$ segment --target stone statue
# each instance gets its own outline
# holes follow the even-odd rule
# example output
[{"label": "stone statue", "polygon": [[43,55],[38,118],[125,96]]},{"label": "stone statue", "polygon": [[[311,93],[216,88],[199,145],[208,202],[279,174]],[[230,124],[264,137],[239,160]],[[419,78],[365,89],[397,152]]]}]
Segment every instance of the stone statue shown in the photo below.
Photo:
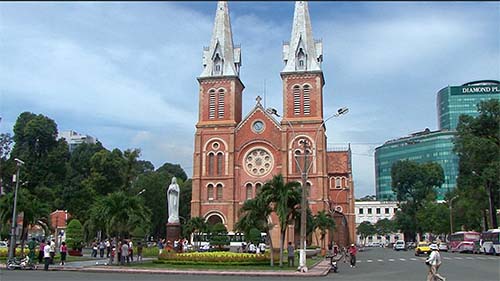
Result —
[{"label": "stone statue", "polygon": [[180,191],[178,183],[177,185],[176,177],[173,177],[171,183],[168,188],[167,192],[168,208],[168,223],[179,223],[179,216],[178,212],[179,208],[179,195]]}]

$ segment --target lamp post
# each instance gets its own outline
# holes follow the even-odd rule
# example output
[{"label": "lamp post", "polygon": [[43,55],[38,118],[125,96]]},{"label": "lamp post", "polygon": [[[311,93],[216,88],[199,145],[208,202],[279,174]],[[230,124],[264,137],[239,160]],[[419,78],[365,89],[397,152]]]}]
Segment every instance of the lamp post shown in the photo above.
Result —
[{"label": "lamp post", "polygon": [[16,212],[17,202],[17,197],[20,179],[19,176],[21,164],[22,166],[24,163],[23,161],[17,158],[13,159],[17,162],[17,166],[15,178],[16,184],[14,195],[14,201],[12,218],[11,235],[10,243],[9,248],[9,259],[12,259],[15,255],[14,250],[15,252],[16,236],[17,216]]},{"label": "lamp post", "polygon": [[449,202],[450,218],[450,236],[453,232],[453,221],[452,208],[452,204],[453,200],[454,200],[459,197],[459,195],[455,195],[457,196],[452,197]]},{"label": "lamp post", "polygon": [[138,196],[145,192],[147,190],[145,188],[143,189],[139,192],[135,195]]},{"label": "lamp post", "polygon": [[[301,170],[302,189],[301,200],[301,206],[300,237],[299,264],[299,272],[307,272],[306,257],[306,241],[307,219],[307,187],[308,173],[309,169],[312,165],[313,161],[308,163],[309,150],[310,146],[308,138],[304,138],[299,141],[299,144],[302,144],[304,161],[303,162],[303,166]],[[314,145],[316,146],[317,140],[317,136],[320,129],[327,121],[335,117],[348,113],[349,109],[347,107],[343,107],[338,109],[336,113],[326,119],[320,124],[315,133],[314,139],[315,141]],[[276,109],[272,108],[267,108],[266,111],[268,113],[280,117]],[[289,120],[285,119],[292,130],[293,138],[295,138],[295,132],[294,128]],[[298,162],[298,156],[294,156],[297,166],[300,170],[299,160]]]}]

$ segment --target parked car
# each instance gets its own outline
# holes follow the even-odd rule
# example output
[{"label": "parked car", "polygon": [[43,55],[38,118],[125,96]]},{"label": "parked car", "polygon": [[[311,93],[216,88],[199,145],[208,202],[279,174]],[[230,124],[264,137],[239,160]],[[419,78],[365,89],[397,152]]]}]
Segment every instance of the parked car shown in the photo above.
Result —
[{"label": "parked car", "polygon": [[396,242],[393,247],[394,250],[398,251],[402,250],[406,251],[407,249],[405,243],[405,241],[403,240],[400,240],[396,241]]},{"label": "parked car", "polygon": [[418,256],[424,253],[429,254],[430,254],[431,250],[428,242],[419,242],[416,247],[415,250],[415,256]]},{"label": "parked car", "polygon": [[439,244],[438,242],[438,247],[439,251],[443,251],[446,252],[448,251],[448,247],[446,243],[442,242],[440,242]]}]

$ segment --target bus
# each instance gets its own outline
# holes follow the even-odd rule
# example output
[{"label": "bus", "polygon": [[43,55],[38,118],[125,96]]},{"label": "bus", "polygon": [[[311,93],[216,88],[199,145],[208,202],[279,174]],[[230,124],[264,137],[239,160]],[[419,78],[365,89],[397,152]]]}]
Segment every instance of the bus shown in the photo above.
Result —
[{"label": "bus", "polygon": [[498,229],[491,229],[487,231],[481,233],[480,239],[481,243],[480,252],[485,254],[500,255],[500,228]]},{"label": "bus", "polygon": [[[206,248],[210,246],[211,234],[207,233],[192,233],[190,241],[193,246],[198,246],[201,248]],[[238,247],[242,247],[243,243],[247,243],[247,242],[243,233],[228,232],[227,235],[229,242],[229,246],[237,248]],[[261,239],[259,244],[260,248],[261,246],[267,244],[267,234],[263,232],[261,235]]]},{"label": "bus", "polygon": [[450,235],[449,240],[449,252],[467,252],[476,253],[476,243],[478,243],[480,239],[480,233],[472,231],[460,231],[454,233]]}]

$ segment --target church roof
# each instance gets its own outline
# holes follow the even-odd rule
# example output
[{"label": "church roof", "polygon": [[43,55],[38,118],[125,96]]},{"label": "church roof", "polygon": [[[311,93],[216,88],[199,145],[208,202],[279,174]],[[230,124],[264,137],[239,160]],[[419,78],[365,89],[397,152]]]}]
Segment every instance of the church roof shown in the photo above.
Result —
[{"label": "church roof", "polygon": [[238,76],[241,62],[241,50],[239,46],[234,47],[230,22],[228,3],[225,1],[218,1],[216,15],[210,45],[209,47],[205,47],[203,53],[203,63],[204,69],[200,77],[231,76]]},{"label": "church roof", "polygon": [[252,119],[252,117],[257,111],[261,111],[274,125],[276,127],[281,130],[281,126],[280,124],[271,114],[267,112],[260,102],[262,98],[258,95],[256,98],[256,104],[254,108],[248,113],[238,125],[235,130],[237,131],[241,129],[248,121]]},{"label": "church roof", "polygon": [[[321,71],[322,53],[322,42],[320,41],[314,40],[307,1],[296,1],[295,6],[293,24],[290,42],[284,43],[283,48],[283,58],[285,66],[282,72],[313,71]],[[301,57],[301,51],[304,58],[304,65],[300,65],[299,61]]]}]

